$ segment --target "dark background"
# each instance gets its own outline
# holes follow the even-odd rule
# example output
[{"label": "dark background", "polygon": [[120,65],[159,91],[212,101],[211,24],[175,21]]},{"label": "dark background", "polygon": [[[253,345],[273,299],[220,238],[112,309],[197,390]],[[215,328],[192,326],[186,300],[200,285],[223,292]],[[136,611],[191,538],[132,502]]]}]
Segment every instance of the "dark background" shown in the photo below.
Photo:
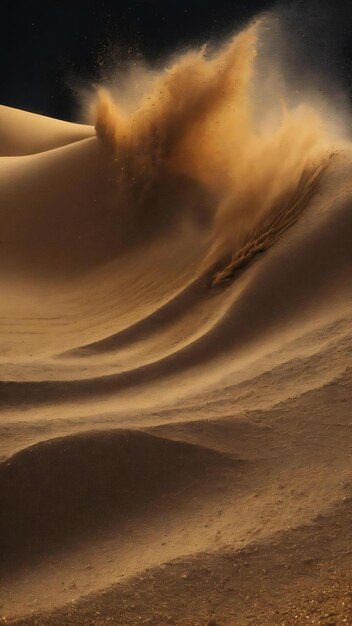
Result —
[{"label": "dark background", "polygon": [[139,55],[153,64],[172,52],[228,34],[258,12],[274,7],[281,14],[287,38],[294,42],[292,57],[287,61],[299,72],[308,66],[319,71],[323,82],[333,76],[350,95],[352,76],[352,1],[326,0],[296,0],[277,3],[272,0],[77,0],[66,1],[2,0],[0,10],[0,44],[1,50],[0,103],[60,118],[73,119],[77,117],[77,89],[83,85],[89,86],[108,74],[113,64],[123,64]]}]

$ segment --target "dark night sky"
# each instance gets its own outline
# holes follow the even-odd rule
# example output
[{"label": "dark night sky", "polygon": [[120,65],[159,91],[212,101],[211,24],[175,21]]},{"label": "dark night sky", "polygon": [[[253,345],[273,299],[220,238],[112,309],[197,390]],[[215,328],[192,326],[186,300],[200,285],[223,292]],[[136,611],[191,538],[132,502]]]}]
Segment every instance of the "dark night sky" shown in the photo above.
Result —
[{"label": "dark night sky", "polygon": [[[76,112],[74,86],[80,82],[88,85],[99,79],[114,59],[125,61],[139,53],[152,62],[173,51],[194,43],[201,43],[228,33],[259,11],[273,7],[275,0],[80,0],[61,1],[2,0],[0,43],[1,48],[0,103],[63,118],[74,119]],[[337,0],[288,0],[279,5],[290,37],[299,42],[300,53],[291,62],[297,64],[309,62],[328,74],[333,73],[349,90],[352,77],[352,42],[350,36],[352,21],[352,2]]]}]

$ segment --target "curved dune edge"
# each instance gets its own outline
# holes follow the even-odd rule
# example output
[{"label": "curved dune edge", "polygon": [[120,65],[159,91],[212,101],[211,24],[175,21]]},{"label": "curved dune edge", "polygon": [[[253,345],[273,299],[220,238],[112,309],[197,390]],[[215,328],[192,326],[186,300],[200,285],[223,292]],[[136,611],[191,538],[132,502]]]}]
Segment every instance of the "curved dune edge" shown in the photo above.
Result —
[{"label": "curved dune edge", "polygon": [[[338,302],[340,296],[348,302],[350,289],[345,287],[351,261],[350,241],[352,229],[352,221],[348,203],[344,203],[331,214],[320,218],[319,227],[298,233],[280,253],[263,259],[223,316],[192,341],[168,354],[143,365],[138,364],[128,370],[109,375],[104,374],[81,380],[1,381],[2,392],[0,401],[4,407],[26,402],[42,404],[57,401],[68,393],[73,398],[82,398],[135,387],[143,383],[159,381],[216,358],[252,345],[270,333],[274,334],[286,325],[293,324],[295,316],[303,315],[310,305],[310,299],[314,299],[315,306],[321,302],[320,316],[329,308],[332,296]],[[141,323],[143,339],[147,335],[149,325],[158,322],[158,313],[155,320],[152,316]],[[295,281],[287,282],[285,264],[290,263],[290,270],[298,277]],[[190,295],[190,300],[185,303],[192,308],[194,298],[202,297],[202,291],[197,288]],[[138,325],[126,336],[132,343],[138,336]],[[173,301],[165,306],[166,316],[170,310],[170,326],[173,322]],[[254,319],[253,312],[259,301],[261,305],[260,316]],[[178,311],[178,303],[176,298],[176,315]]]},{"label": "curved dune edge", "polygon": [[77,124],[59,120],[2,105],[0,105],[0,157],[21,156],[33,154],[50,150],[93,136],[95,133],[94,128],[88,125]]},{"label": "curved dune edge", "polygon": [[117,534],[120,525],[129,519],[143,517],[167,497],[172,499],[174,493],[191,490],[194,481],[211,481],[221,468],[238,468],[239,463],[217,452],[195,445],[173,441],[142,432],[115,429],[108,431],[91,431],[46,441],[24,449],[0,464],[0,489],[2,504],[0,518],[0,548],[2,556],[1,569],[6,570],[37,559],[58,549],[94,535],[100,527],[112,526]]}]

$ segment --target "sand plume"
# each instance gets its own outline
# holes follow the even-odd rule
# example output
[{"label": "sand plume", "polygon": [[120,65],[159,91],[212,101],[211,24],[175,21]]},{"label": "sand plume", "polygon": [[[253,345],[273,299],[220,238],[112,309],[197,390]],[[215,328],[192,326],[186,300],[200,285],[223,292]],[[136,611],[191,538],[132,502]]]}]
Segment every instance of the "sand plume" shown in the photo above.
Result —
[{"label": "sand plume", "polygon": [[[212,206],[213,222],[209,252],[202,264],[205,270],[220,263],[231,253],[234,259],[251,259],[253,255],[249,250],[269,248],[283,231],[297,219],[316,189],[333,147],[324,119],[313,107],[306,103],[293,107],[283,101],[279,92],[274,105],[281,104],[276,121],[269,120],[269,111],[260,111],[260,120],[254,105],[261,78],[255,75],[255,60],[263,26],[263,20],[258,20],[216,51],[208,51],[206,47],[187,53],[176,59],[170,67],[155,78],[153,88],[136,107],[134,114],[122,114],[106,89],[99,89],[95,101],[96,131],[101,140],[114,149],[120,187],[128,186],[131,213],[136,212],[136,205],[141,204],[143,213],[149,215],[150,189],[164,179],[173,179],[179,175],[195,181],[204,189]],[[223,268],[227,277],[232,273]]]},{"label": "sand plume", "polygon": [[[316,174],[323,171],[329,156],[336,148],[328,132],[324,116],[308,103],[292,106],[278,91],[271,99],[273,106],[257,108],[257,92],[263,90],[255,61],[264,35],[263,20],[258,20],[216,49],[203,48],[185,53],[172,61],[168,69],[152,74],[150,90],[135,105],[134,112],[127,111],[112,98],[107,88],[99,88],[90,106],[97,136],[35,155],[29,160],[3,158],[0,164],[0,175],[5,179],[0,188],[1,228],[5,244],[1,260],[6,271],[32,268],[38,274],[49,276],[55,272],[65,278],[117,258],[130,249],[169,236],[174,228],[197,224],[195,237],[206,239],[208,250],[200,262],[200,273],[210,273],[217,283],[216,275],[232,263],[231,258],[254,257],[249,251],[259,247],[266,250],[277,241],[278,235],[297,220],[322,178]],[[37,135],[33,131],[26,143],[43,147],[43,130]],[[92,133],[91,126],[81,130],[70,126],[62,136],[62,143],[68,140],[68,132]],[[56,136],[50,139],[54,122],[43,119],[50,147]],[[271,229],[270,222],[280,220],[280,228]],[[303,183],[309,180],[309,195]],[[278,111],[273,120],[272,109]]]}]

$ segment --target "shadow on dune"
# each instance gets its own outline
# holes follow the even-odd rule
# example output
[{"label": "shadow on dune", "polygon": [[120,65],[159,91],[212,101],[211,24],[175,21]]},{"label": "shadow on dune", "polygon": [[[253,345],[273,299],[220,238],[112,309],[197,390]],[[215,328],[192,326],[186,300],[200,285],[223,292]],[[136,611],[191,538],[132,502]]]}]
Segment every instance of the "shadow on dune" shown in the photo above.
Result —
[{"label": "shadow on dune", "polygon": [[76,543],[105,528],[118,528],[139,516],[144,517],[172,506],[172,500],[176,495],[188,498],[193,483],[205,479],[209,488],[209,479],[214,479],[220,470],[237,463],[220,454],[198,446],[171,441],[137,431],[114,430],[91,432],[47,441],[21,451],[0,465],[0,548],[2,568],[17,566],[63,547]]}]

